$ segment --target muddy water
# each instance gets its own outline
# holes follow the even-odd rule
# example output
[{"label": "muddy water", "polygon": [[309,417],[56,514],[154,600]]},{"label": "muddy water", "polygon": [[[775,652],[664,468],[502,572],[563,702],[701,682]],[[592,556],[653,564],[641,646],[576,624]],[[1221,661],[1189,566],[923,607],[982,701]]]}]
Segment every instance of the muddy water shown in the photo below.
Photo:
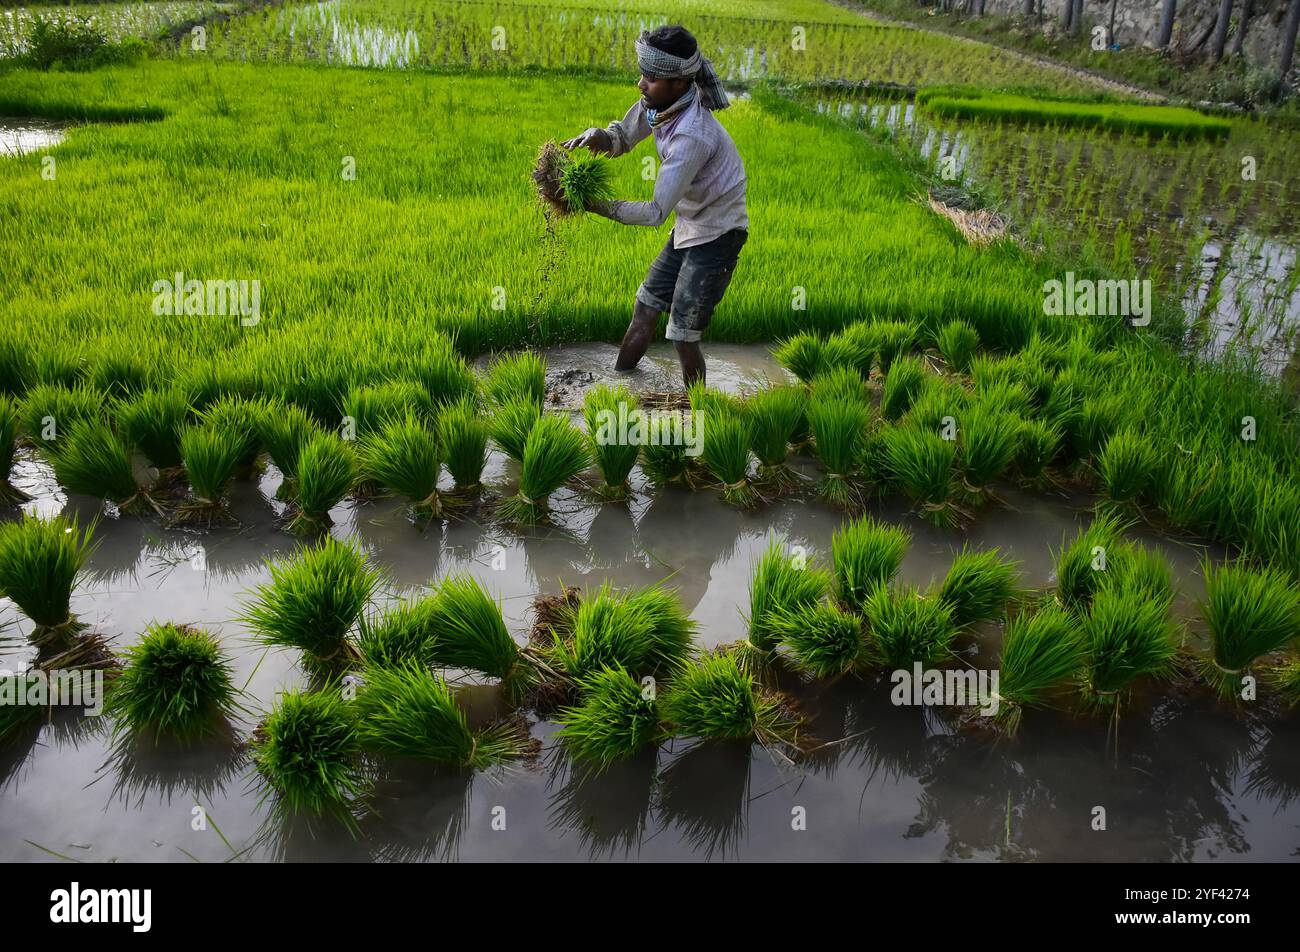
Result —
[{"label": "muddy water", "polygon": [[58,144],[65,136],[69,123],[37,118],[14,118],[0,116],[0,156],[14,156],[32,153]]},{"label": "muddy water", "polygon": [[[234,852],[246,859],[707,859],[1052,860],[1286,859],[1300,846],[1300,732],[1294,719],[1256,725],[1169,690],[1138,698],[1121,723],[1118,752],[1107,747],[1105,724],[1064,714],[1032,712],[1014,744],[954,731],[937,712],[891,705],[887,681],[802,684],[785,677],[826,746],[796,767],[759,748],[674,741],[594,779],[576,777],[544,719],[530,728],[545,747],[537,764],[473,775],[412,765],[387,766],[360,836],[268,820],[247,758],[226,744],[192,750],[110,749],[101,721],[57,722],[0,753],[0,860],[226,860]],[[419,529],[396,501],[346,502],[334,511],[336,537],[356,539],[388,574],[387,597],[412,596],[449,571],[469,571],[502,601],[511,632],[525,638],[532,595],[570,585],[643,585],[669,578],[710,646],[741,638],[750,567],[773,534],[823,560],[842,515],[815,501],[790,499],[753,513],[736,512],[708,492],[639,492],[628,506],[596,506],[568,490],[556,495],[557,528],[521,534],[470,522]],[[200,623],[220,636],[253,712],[236,727],[245,736],[279,691],[306,682],[292,654],[256,647],[237,618],[244,592],[269,579],[264,560],[293,551],[294,540],[275,526],[275,471],[238,485],[232,505],[243,526],[199,534],[164,529],[148,519],[107,519],[73,609],[122,648],[153,620]],[[1087,500],[1025,496],[1007,489],[1004,508],[990,509],[965,534],[930,528],[893,501],[875,506],[875,514],[914,533],[900,578],[922,587],[943,576],[960,545],[997,546],[1020,561],[1026,585],[1050,585],[1052,550],[1087,521]],[[711,383],[740,391],[779,371],[761,349],[712,347]],[[587,374],[605,379],[613,348],[594,346],[549,354],[551,385]],[[1168,554],[1180,585],[1176,614],[1190,619],[1201,591],[1196,549],[1145,537]],[[93,500],[59,497],[42,465],[26,460],[18,481],[38,497],[30,507],[95,514]],[[676,374],[672,352],[659,345],[630,381],[655,391]],[[984,666],[996,656],[998,632],[990,627],[962,640],[965,659]],[[16,668],[25,661],[25,622],[5,603],[0,620],[18,641],[1,663]],[[476,718],[496,708],[494,690],[488,686],[466,694]],[[510,463],[493,458],[489,480],[507,489],[514,477]],[[205,831],[191,828],[196,803],[212,818]],[[1107,831],[1090,828],[1096,805],[1107,810]],[[806,830],[792,829],[794,814],[806,815]]]}]

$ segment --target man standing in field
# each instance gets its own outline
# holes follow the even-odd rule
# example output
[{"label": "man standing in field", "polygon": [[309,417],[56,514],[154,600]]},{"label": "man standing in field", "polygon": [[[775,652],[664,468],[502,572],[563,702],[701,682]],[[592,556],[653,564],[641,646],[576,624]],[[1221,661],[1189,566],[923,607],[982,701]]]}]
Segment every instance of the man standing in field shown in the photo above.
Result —
[{"label": "man standing in field", "polygon": [[675,209],[677,217],[667,241],[637,292],[632,320],[624,336],[615,369],[634,370],[647,348],[662,312],[670,312],[666,337],[674,342],[686,385],[704,380],[706,367],[699,341],[727,287],[748,234],[745,169],[733,141],[712,113],[728,106],[727,96],[709,61],[701,57],[695,37],[679,25],[644,31],[636,42],[642,98],[622,118],[604,129],[592,128],[562,144],[567,149],[582,147],[614,157],[626,154],[652,133],[661,162],[651,202],[614,201],[592,203],[588,209],[620,223],[659,227]]}]

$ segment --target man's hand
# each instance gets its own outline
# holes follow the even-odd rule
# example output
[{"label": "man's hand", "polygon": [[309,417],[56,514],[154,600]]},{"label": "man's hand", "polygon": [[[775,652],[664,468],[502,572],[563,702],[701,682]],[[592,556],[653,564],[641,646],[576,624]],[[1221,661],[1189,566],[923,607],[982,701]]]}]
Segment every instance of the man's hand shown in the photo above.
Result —
[{"label": "man's hand", "polygon": [[561,143],[562,148],[570,151],[576,148],[586,148],[594,153],[607,154],[611,152],[613,147],[612,140],[608,132],[604,129],[592,127],[577,136]]}]

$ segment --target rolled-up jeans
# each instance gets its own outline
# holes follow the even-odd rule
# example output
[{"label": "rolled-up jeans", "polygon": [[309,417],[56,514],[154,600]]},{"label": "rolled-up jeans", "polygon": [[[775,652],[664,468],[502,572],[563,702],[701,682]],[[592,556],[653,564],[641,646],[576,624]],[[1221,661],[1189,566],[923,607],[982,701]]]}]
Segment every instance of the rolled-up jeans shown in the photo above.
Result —
[{"label": "rolled-up jeans", "polygon": [[670,314],[666,338],[675,341],[699,341],[730,282],[741,250],[749,235],[746,229],[733,229],[706,243],[682,249],[674,249],[671,231],[664,247],[651,265],[646,278],[637,291],[636,299],[645,305]]}]

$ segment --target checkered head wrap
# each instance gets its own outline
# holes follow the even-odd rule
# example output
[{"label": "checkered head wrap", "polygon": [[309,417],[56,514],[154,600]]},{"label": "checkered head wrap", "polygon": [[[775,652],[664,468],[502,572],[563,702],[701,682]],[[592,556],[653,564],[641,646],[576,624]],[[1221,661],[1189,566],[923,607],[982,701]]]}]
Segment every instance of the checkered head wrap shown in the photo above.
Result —
[{"label": "checkered head wrap", "polygon": [[643,30],[635,45],[640,71],[645,75],[660,78],[694,78],[705,107],[711,110],[724,109],[729,105],[728,98],[722,85],[709,60],[701,56],[698,47],[694,54],[687,58],[681,58],[652,46],[649,42],[649,30]]}]

